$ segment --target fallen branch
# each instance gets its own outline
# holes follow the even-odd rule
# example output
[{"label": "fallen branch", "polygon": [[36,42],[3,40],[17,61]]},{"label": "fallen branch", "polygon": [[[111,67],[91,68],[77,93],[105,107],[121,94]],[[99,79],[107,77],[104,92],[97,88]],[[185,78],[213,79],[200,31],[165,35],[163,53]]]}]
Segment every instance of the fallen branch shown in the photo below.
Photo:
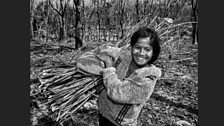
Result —
[{"label": "fallen branch", "polygon": [[171,62],[180,62],[189,60],[193,60],[193,58],[184,58],[186,59],[174,60],[169,61]]},{"label": "fallen branch", "polygon": [[186,52],[182,53],[175,53],[171,55],[183,55],[188,54],[192,54],[192,52]]},{"label": "fallen branch", "polygon": [[166,30],[170,28],[173,28],[183,25],[196,23],[198,22],[185,22],[183,23],[177,24],[170,27],[168,27],[158,30],[160,29],[156,30],[159,32],[160,31]]},{"label": "fallen branch", "polygon": [[29,46],[34,47],[51,47],[64,48],[72,50],[78,50],[76,49],[75,48],[63,45],[59,45],[49,44],[32,44]]}]

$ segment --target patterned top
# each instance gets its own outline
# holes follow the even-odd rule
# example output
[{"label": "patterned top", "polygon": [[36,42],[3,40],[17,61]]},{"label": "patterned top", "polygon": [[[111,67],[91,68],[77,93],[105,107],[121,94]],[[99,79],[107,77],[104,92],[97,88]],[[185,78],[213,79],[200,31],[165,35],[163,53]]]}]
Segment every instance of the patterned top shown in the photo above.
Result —
[{"label": "patterned top", "polygon": [[142,68],[136,70],[127,78],[124,78],[128,70],[132,57],[130,51],[126,50],[121,53],[117,51],[113,51],[116,47],[108,49],[103,51],[112,56],[116,56],[117,61],[115,64],[117,65],[116,69],[113,67],[103,69],[103,79],[105,87],[99,96],[98,101],[97,101],[100,113],[107,118],[117,126],[137,126],[137,119],[141,110],[143,106],[150,97],[152,93],[157,80],[161,77],[161,70],[153,65]]}]

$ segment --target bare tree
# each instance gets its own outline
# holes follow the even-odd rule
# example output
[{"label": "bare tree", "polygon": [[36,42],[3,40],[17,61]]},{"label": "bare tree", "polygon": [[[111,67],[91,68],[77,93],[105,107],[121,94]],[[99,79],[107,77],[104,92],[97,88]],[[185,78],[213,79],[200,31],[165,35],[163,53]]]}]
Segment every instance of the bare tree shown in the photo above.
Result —
[{"label": "bare tree", "polygon": [[75,48],[77,49],[83,45],[81,38],[79,25],[80,25],[80,12],[81,8],[80,10],[80,4],[81,4],[80,0],[73,0],[73,2],[75,6],[75,25],[74,23],[75,31],[75,39],[76,43],[75,44]]},{"label": "bare tree", "polygon": [[85,2],[86,1],[82,0],[82,16],[83,14],[82,18],[83,16],[82,27],[82,40],[84,38],[85,30],[86,19],[85,16]]},{"label": "bare tree", "polygon": [[55,1],[55,5],[54,7],[53,3],[49,0],[49,3],[52,8],[56,13],[57,11],[57,13],[60,17],[60,23],[59,21],[60,26],[59,31],[59,40],[63,40],[66,36],[65,20],[65,19],[66,8],[68,7],[68,2],[69,4],[70,0],[59,0],[59,4],[58,1],[58,0]]},{"label": "bare tree", "polygon": [[[193,13],[192,11],[193,18],[193,21],[196,22],[198,22],[198,0],[191,0],[192,9]],[[196,40],[198,43],[198,27],[197,23],[193,23],[192,25],[193,25],[192,37],[193,39],[192,44],[195,44]]]},{"label": "bare tree", "polygon": [[30,0],[30,34],[31,40],[34,36],[33,23],[34,16],[33,12],[34,6],[34,0]]},{"label": "bare tree", "polygon": [[135,6],[136,10],[137,22],[140,22],[139,13],[139,0],[136,0],[136,2]]},{"label": "bare tree", "polygon": [[124,33],[124,27],[123,29],[124,19],[123,21],[124,17],[124,1],[122,0],[120,0],[120,4],[119,15],[120,15],[119,22],[121,30],[121,39],[123,37]]},{"label": "bare tree", "polygon": [[48,23],[49,17],[49,0],[47,0],[47,14],[46,25],[47,29],[46,36],[46,41],[48,41],[49,33],[49,27]]},{"label": "bare tree", "polygon": [[99,2],[101,0],[99,0],[95,2],[97,6],[97,11],[96,12],[97,16],[98,30],[98,39],[100,42],[100,34],[101,30],[99,29],[101,29],[100,20],[100,15]]}]

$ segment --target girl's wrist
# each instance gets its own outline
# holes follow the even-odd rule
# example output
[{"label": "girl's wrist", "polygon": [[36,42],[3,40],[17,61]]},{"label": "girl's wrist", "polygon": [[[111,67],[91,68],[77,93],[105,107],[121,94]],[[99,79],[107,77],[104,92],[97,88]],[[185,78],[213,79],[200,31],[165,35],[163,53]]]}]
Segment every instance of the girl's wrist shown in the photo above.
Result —
[{"label": "girl's wrist", "polygon": [[102,70],[103,73],[108,73],[115,72],[117,70],[113,67],[108,67]]}]

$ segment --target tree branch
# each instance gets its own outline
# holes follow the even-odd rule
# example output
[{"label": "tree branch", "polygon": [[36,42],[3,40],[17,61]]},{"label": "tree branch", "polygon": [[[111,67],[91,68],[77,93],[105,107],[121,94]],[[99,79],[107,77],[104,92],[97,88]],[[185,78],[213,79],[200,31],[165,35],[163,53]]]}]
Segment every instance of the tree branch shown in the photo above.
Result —
[{"label": "tree branch", "polygon": [[51,4],[51,0],[49,0],[49,3],[52,9],[57,12],[61,17],[63,15],[55,8],[54,7],[52,3]]}]

